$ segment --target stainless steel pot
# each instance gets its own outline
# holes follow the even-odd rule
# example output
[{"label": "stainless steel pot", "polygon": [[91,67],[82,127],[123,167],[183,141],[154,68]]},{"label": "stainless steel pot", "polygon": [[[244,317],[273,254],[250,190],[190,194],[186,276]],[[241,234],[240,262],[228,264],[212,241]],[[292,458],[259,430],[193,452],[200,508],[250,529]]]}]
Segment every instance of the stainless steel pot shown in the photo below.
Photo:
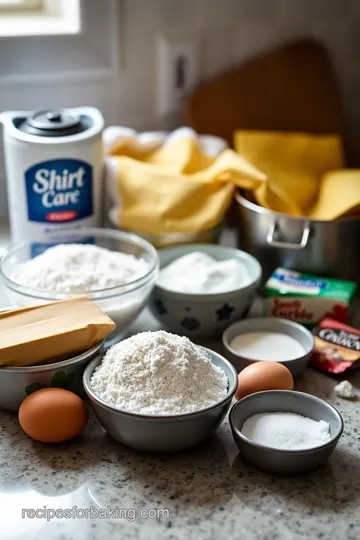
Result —
[{"label": "stainless steel pot", "polygon": [[320,221],[290,216],[263,208],[245,198],[239,191],[236,195],[236,204],[239,233],[238,237],[239,247],[255,256],[263,267],[263,280],[267,279],[275,268],[279,266],[310,273],[355,281],[360,285],[360,251],[359,247],[360,229],[360,219],[351,219],[332,221]]}]

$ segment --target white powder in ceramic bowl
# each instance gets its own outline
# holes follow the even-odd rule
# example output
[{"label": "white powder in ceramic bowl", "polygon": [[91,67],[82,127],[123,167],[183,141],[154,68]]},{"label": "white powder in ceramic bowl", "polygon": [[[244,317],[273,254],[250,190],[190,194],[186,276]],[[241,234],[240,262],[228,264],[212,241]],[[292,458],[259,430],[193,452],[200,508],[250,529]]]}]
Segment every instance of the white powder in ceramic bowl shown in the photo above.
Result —
[{"label": "white powder in ceramic bowl", "polygon": [[233,258],[221,261],[217,261],[205,253],[194,251],[178,258],[162,269],[157,282],[163,288],[177,292],[205,294],[226,292],[243,287],[251,283],[252,279],[248,270],[245,264],[237,258]]}]

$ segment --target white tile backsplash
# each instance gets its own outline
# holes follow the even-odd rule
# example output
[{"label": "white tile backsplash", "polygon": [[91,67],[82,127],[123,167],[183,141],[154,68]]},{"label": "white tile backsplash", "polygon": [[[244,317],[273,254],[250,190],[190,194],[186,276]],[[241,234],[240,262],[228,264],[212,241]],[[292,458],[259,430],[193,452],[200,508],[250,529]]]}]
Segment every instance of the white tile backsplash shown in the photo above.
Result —
[{"label": "white tile backsplash", "polygon": [[285,19],[290,17],[297,20],[308,21],[312,18],[320,21],[339,20],[343,18],[345,19],[349,16],[350,8],[350,0],[278,0],[278,6],[280,15]]},{"label": "white tile backsplash", "polygon": [[[117,122],[122,125],[128,125],[137,127],[141,126],[141,120],[147,128],[148,117],[153,119],[155,107],[155,88],[152,77],[153,73],[144,67],[144,71],[131,72],[126,78],[122,79],[120,75],[117,85],[118,86],[117,97],[117,108],[113,118],[112,123]],[[144,84],[144,79],[146,79],[150,82]]]},{"label": "white tile backsplash", "polygon": [[[351,123],[358,138],[354,145],[360,147],[360,110],[357,90],[360,85],[360,0],[129,0],[123,0],[125,4],[125,30],[123,42],[125,65],[118,84],[118,122],[131,124],[138,129],[159,126],[166,127],[169,120],[156,118],[155,102],[156,84],[156,38],[160,35],[173,36],[197,34],[202,37],[201,72],[198,79],[207,80],[235,64],[274,48],[287,41],[303,37],[313,37],[319,39],[329,51],[339,76],[346,109],[351,116]],[[168,127],[173,127],[174,116]]]},{"label": "white tile backsplash", "polygon": [[236,47],[237,29],[235,28],[226,29],[222,28],[218,28],[210,35],[205,34],[202,45],[202,75],[204,79],[208,79],[219,73],[223,72],[234,64],[236,57],[235,53]]},{"label": "white tile backsplash", "polygon": [[237,24],[238,20],[238,15],[237,11],[239,0],[195,0],[194,4],[199,2],[201,20],[204,28],[212,29],[222,27],[233,26]]},{"label": "white tile backsplash", "polygon": [[[118,94],[123,106],[119,110],[126,110],[125,118],[131,123],[134,112],[133,122],[138,125],[141,117],[139,109],[143,115],[144,125],[154,120],[155,108],[150,98],[156,92],[156,49],[153,45],[158,35],[199,34],[202,38],[201,72],[199,78],[207,80],[238,62],[244,61],[250,57],[264,52],[292,39],[309,36],[319,39],[327,48],[332,56],[339,75],[348,111],[354,108],[353,124],[360,124],[360,112],[354,102],[354,92],[348,91],[360,83],[360,0],[152,0],[124,0],[127,14],[124,45],[125,69],[121,76],[126,91]],[[142,73],[142,91],[148,93],[142,101],[138,85],[138,72]],[[160,118],[157,123],[164,123]]]},{"label": "white tile backsplash", "polygon": [[201,12],[199,2],[192,0],[180,0],[182,1],[163,0],[161,13],[159,15],[161,19],[163,27],[164,27],[168,30],[172,28],[180,28],[178,27],[186,28],[187,30],[200,28],[201,24]]},{"label": "white tile backsplash", "polygon": [[284,23],[279,23],[275,25],[269,25],[267,21],[257,21],[245,22],[238,26],[236,44],[236,58],[238,63],[260,54],[264,51],[268,51],[303,34],[301,30]]},{"label": "white tile backsplash", "polygon": [[148,76],[155,68],[156,61],[155,52],[156,52],[155,48],[156,36],[154,32],[149,29],[142,29],[125,27],[124,32],[124,41],[125,45],[123,53],[123,62],[124,70],[121,75],[122,77],[126,79],[128,74],[134,73],[142,71]]},{"label": "white tile backsplash", "polygon": [[267,20],[271,19],[276,20],[278,12],[278,0],[241,0],[236,3],[238,22],[254,20]]},{"label": "white tile backsplash", "polygon": [[162,16],[163,0],[125,0],[125,6],[123,11],[125,18],[125,26],[132,30],[155,30],[162,26]]}]

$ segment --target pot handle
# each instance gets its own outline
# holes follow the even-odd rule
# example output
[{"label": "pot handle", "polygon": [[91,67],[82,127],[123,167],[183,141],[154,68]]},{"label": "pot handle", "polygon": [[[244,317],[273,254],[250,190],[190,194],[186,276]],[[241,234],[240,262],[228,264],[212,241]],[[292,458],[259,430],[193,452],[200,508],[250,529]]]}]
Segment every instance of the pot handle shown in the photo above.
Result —
[{"label": "pot handle", "polygon": [[300,250],[305,248],[308,242],[310,234],[310,226],[309,222],[305,222],[300,243],[284,242],[280,240],[274,240],[274,235],[277,228],[277,224],[275,220],[269,227],[266,239],[268,245],[279,248],[285,249],[296,250]]}]

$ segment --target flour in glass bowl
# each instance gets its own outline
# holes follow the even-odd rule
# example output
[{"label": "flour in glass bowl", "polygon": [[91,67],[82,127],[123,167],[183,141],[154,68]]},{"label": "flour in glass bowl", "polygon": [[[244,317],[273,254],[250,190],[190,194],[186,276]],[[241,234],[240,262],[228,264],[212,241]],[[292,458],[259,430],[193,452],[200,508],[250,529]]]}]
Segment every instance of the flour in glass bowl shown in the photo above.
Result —
[{"label": "flour in glass bowl", "polygon": [[81,293],[88,294],[115,323],[117,328],[109,339],[116,339],[134,319],[142,308],[151,289],[151,283],[124,295],[122,290],[112,290],[108,288],[129,284],[147,274],[150,268],[146,261],[129,254],[113,251],[90,244],[59,244],[48,249],[36,257],[15,267],[11,276],[12,280],[21,285],[34,289],[33,296],[29,296],[14,293],[13,303],[25,307],[32,305],[38,289],[38,300],[42,301],[44,292],[48,292],[51,298],[56,299],[64,295],[71,295]]},{"label": "flour in glass bowl", "polygon": [[15,267],[11,278],[19,284],[44,291],[55,292],[79,293],[104,289],[123,285],[131,282],[145,275],[149,270],[147,262],[132,255],[113,251],[90,244],[59,244],[49,248],[41,254]]},{"label": "flour in glass bowl", "polygon": [[102,362],[96,369],[90,381],[91,390],[107,404],[119,409],[134,413],[149,415],[172,415],[194,412],[216,404],[226,397],[228,389],[228,378],[223,370],[212,363],[206,352],[194,344],[187,338],[161,331],[140,333],[115,345],[108,350]]}]

